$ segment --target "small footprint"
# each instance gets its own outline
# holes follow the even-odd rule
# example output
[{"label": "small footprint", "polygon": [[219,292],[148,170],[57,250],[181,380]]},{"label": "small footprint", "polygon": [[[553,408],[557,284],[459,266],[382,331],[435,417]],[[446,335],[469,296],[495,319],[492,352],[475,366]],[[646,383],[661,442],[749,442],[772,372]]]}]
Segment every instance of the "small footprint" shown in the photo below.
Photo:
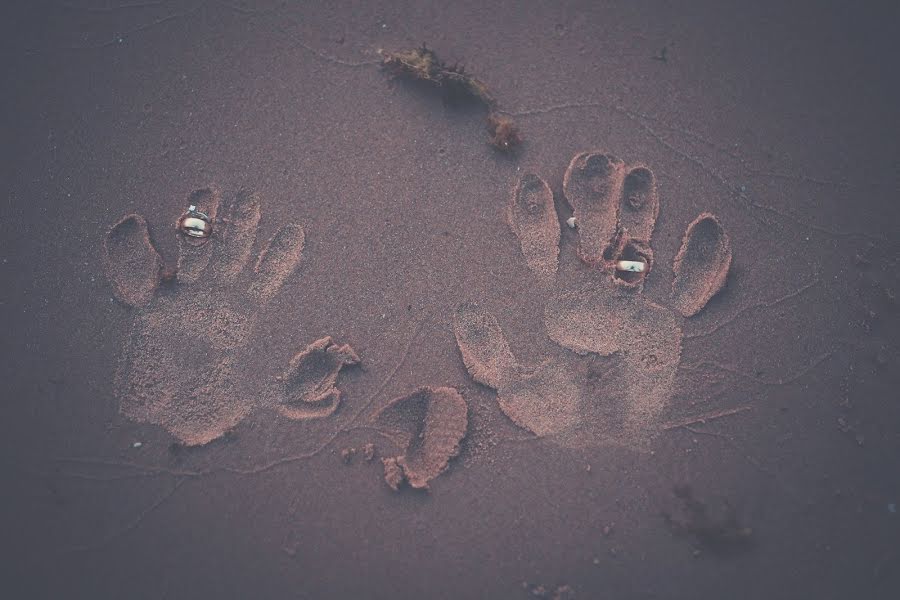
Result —
[{"label": "small footprint", "polygon": [[[704,212],[688,227],[674,265],[673,304],[676,310],[655,304],[642,295],[643,282],[654,266],[651,241],[660,205],[654,173],[645,165],[627,166],[622,160],[601,151],[575,154],[565,173],[563,189],[577,222],[578,256],[585,267],[564,277],[556,275],[560,227],[548,185],[535,174],[525,174],[513,189],[506,212],[510,227],[518,239],[524,260],[535,275],[553,285],[545,307],[544,324],[549,338],[577,354],[620,355],[621,362],[603,383],[621,394],[622,407],[613,412],[608,403],[580,392],[574,376],[561,365],[524,368],[515,361],[496,319],[470,303],[459,306],[456,316],[456,337],[463,361],[474,379],[497,390],[500,407],[518,425],[541,436],[579,430],[579,435],[565,438],[579,444],[608,441],[611,434],[632,441],[652,437],[659,416],[671,398],[681,355],[682,317],[695,316],[724,285],[731,262],[730,241],[716,216]],[[616,266],[620,260],[644,262],[643,272],[619,271]],[[613,421],[619,432],[611,433]]]},{"label": "small footprint", "polygon": [[396,492],[405,480],[414,489],[427,489],[429,482],[446,470],[450,459],[458,454],[460,444],[466,433],[468,423],[466,402],[455,388],[444,387],[434,388],[422,387],[410,394],[393,400],[375,415],[373,425],[403,450],[399,456],[382,458],[386,483]]},{"label": "small footprint", "polygon": [[126,216],[109,230],[104,243],[104,267],[117,299],[135,309],[133,322],[114,378],[121,413],[132,420],[160,425],[186,445],[203,445],[223,435],[257,406],[268,406],[291,418],[315,418],[330,415],[337,407],[341,395],[333,386],[341,367],[360,361],[348,346],[335,346],[328,337],[317,341],[293,358],[280,382],[264,382],[250,365],[249,355],[266,349],[254,335],[255,326],[269,301],[277,294],[302,258],[304,231],[299,225],[289,224],[279,229],[261,251],[252,270],[246,268],[254,251],[261,211],[257,195],[245,190],[223,199],[215,189],[207,188],[193,192],[187,200],[211,215],[215,224],[210,238],[201,240],[180,235],[177,281],[160,286],[163,261],[150,240],[146,221],[138,215]]},{"label": "small footprint", "polygon": [[340,401],[341,393],[335,386],[338,375],[344,366],[360,364],[360,359],[349,345],[339,346],[333,343],[330,337],[325,337],[314,342],[291,359],[288,369],[281,379],[283,385],[278,395],[277,410],[286,417],[296,420],[327,417],[337,409]]}]

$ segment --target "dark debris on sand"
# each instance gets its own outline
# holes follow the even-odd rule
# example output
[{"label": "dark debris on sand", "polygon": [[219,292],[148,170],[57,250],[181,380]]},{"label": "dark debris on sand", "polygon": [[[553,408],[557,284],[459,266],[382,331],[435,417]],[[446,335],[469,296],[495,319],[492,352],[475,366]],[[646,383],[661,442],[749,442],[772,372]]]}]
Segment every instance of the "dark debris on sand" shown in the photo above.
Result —
[{"label": "dark debris on sand", "polygon": [[421,82],[439,92],[447,104],[476,104],[482,106],[488,110],[487,129],[490,136],[489,143],[501,152],[512,152],[522,143],[521,132],[510,117],[500,114],[497,103],[484,83],[464,70],[459,64],[449,65],[439,58],[435,51],[423,44],[420,48],[395,52],[381,51],[383,69],[392,76]]},{"label": "dark debris on sand", "polygon": [[663,512],[663,517],[674,534],[681,536],[691,536],[703,548],[719,555],[732,555],[751,549],[753,530],[741,525],[733,508],[729,503],[725,502],[723,510],[714,515],[708,505],[695,497],[689,485],[678,485],[673,488],[673,493],[681,501],[682,509],[680,516],[676,516],[668,512]]},{"label": "dark debris on sand", "polygon": [[552,590],[542,585],[527,582],[523,582],[522,587],[531,597],[543,600],[574,600],[575,593],[572,587],[568,585],[561,585]]}]

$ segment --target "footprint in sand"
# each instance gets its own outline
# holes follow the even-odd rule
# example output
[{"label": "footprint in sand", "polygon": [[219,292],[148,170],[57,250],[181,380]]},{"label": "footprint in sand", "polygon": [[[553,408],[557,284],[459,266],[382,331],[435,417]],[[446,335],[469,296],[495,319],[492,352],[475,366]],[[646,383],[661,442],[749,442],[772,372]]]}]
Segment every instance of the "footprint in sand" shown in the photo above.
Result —
[{"label": "footprint in sand", "polygon": [[117,299],[134,309],[134,320],[116,372],[115,387],[121,412],[132,420],[160,425],[186,445],[202,445],[222,435],[258,406],[268,407],[291,419],[321,418],[333,414],[340,402],[340,392],[334,387],[341,368],[360,362],[350,346],[334,344],[330,338],[319,339],[292,358],[273,359],[267,364],[287,363],[281,376],[264,382],[249,359],[267,351],[267,346],[252,333],[267,303],[277,294],[302,258],[305,231],[296,224],[285,225],[274,234],[250,266],[260,218],[260,204],[255,194],[243,190],[223,201],[212,188],[195,191],[187,201],[206,210],[216,223],[211,237],[201,240],[180,235],[177,280],[162,276],[163,262],[152,244],[145,219],[138,215],[127,215],[108,231],[104,246],[105,270]]},{"label": "footprint in sand", "polygon": [[373,425],[381,434],[389,438],[401,452],[398,456],[383,458],[385,482],[396,491],[405,480],[412,488],[427,489],[429,482],[447,469],[450,459],[457,455],[467,428],[467,404],[456,389],[447,387],[436,388],[422,387],[408,395],[392,400],[375,415]]},{"label": "footprint in sand", "polygon": [[[618,367],[604,377],[602,398],[584,391],[573,365],[547,362],[535,367],[520,364],[512,353],[496,318],[470,302],[457,307],[454,333],[466,367],[476,381],[497,390],[500,407],[516,424],[540,436],[552,436],[565,445],[586,445],[614,441],[634,445],[652,437],[662,411],[671,399],[681,354],[682,320],[697,314],[723,286],[731,263],[730,240],[716,216],[704,212],[688,226],[674,264],[672,309],[655,304],[643,296],[643,281],[654,266],[650,244],[660,204],[653,172],[645,166],[626,166],[619,158],[600,152],[576,154],[565,173],[563,188],[577,223],[578,253],[583,269],[557,277],[560,230],[551,189],[535,174],[524,175],[513,190],[507,210],[508,223],[520,242],[521,252],[529,268],[552,289],[545,307],[544,325],[551,340],[580,355],[621,355]],[[645,262],[644,272],[617,271],[615,264],[621,260]]]}]

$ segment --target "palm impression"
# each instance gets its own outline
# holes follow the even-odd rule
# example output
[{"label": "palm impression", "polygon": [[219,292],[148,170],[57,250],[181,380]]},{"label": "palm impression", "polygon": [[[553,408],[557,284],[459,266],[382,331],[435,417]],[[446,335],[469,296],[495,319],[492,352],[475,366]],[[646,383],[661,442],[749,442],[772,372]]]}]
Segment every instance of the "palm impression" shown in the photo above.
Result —
[{"label": "palm impression", "polygon": [[[730,241],[716,216],[704,212],[688,226],[675,261],[671,307],[660,306],[643,296],[643,281],[654,266],[650,243],[660,207],[654,174],[642,165],[629,167],[611,154],[592,152],[577,154],[568,165],[563,184],[565,198],[574,211],[581,268],[572,273],[558,274],[560,227],[551,190],[545,181],[533,173],[522,176],[513,191],[507,209],[507,221],[520,243],[521,252],[530,270],[551,288],[544,314],[544,326],[551,340],[578,355],[618,356],[621,360],[602,378],[601,389],[592,391],[577,373],[577,361],[546,361],[538,365],[522,365],[511,351],[496,317],[472,302],[459,306],[455,316],[455,334],[466,368],[475,380],[496,390],[500,407],[517,425],[539,436],[552,436],[565,445],[589,445],[616,440],[630,445],[651,438],[672,395],[681,355],[682,321],[698,313],[723,286],[731,263]],[[622,261],[642,264],[642,272],[624,270]]]},{"label": "palm impression", "polygon": [[340,392],[334,387],[341,367],[360,362],[350,346],[334,344],[328,337],[313,342],[293,357],[274,358],[266,363],[285,365],[279,378],[262,377],[249,359],[271,352],[265,341],[253,333],[270,300],[276,296],[301,259],[305,236],[301,226],[291,223],[280,228],[255,257],[253,252],[261,213],[259,200],[254,193],[242,191],[222,201],[216,190],[204,189],[194,192],[188,202],[203,207],[216,223],[210,238],[201,240],[180,235],[177,279],[162,276],[163,261],[152,244],[145,219],[139,215],[127,215],[109,230],[104,243],[105,270],[117,299],[134,309],[134,318],[116,371],[115,386],[121,413],[132,420],[160,425],[186,445],[201,445],[219,437],[243,419],[254,407],[268,407],[293,420],[329,417],[340,404]]}]

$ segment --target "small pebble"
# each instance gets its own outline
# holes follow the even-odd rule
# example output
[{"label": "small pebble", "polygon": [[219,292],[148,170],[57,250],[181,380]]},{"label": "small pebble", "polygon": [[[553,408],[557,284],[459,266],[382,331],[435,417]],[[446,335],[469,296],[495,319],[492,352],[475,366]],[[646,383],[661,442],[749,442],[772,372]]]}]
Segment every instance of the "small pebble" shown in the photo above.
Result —
[{"label": "small pebble", "polygon": [[573,215],[573,217],[568,218],[566,222],[569,227],[574,229],[576,226],[576,219]]},{"label": "small pebble", "polygon": [[344,448],[341,453],[341,457],[344,464],[350,464],[357,451],[356,448],[351,447],[349,448]]},{"label": "small pebble", "polygon": [[132,444],[132,447],[136,449],[142,447],[142,442],[138,441]]},{"label": "small pebble", "polygon": [[366,462],[370,462],[374,459],[375,455],[375,446],[371,443],[367,443],[363,448],[363,455]]}]

